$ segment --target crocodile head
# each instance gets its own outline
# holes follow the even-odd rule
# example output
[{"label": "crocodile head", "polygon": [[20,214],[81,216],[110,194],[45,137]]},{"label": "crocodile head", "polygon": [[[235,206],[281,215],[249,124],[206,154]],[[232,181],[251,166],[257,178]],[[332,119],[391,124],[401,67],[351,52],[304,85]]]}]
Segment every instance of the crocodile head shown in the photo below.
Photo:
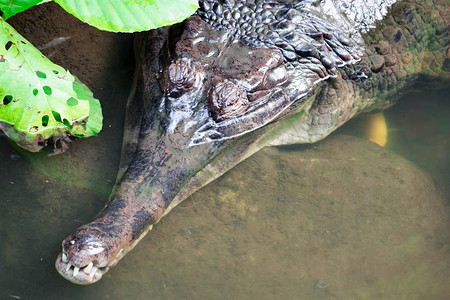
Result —
[{"label": "crocodile head", "polygon": [[[381,23],[374,23],[388,13],[392,1],[272,1],[250,1],[241,2],[229,1],[202,1],[199,12],[181,24],[150,32],[137,40],[137,67],[134,87],[128,108],[121,165],[116,186],[107,205],[96,220],[79,228],[62,243],[62,251],[55,264],[60,274],[74,283],[87,284],[97,281],[128,252],[160,219],[185,198],[264,146],[303,142],[313,142],[323,138],[357,113],[388,107],[394,102],[394,94],[408,85],[422,69],[415,67],[421,53],[407,60],[400,59],[396,49],[408,49],[414,46],[416,36],[433,36],[433,14],[411,8],[410,3],[396,5]],[[421,26],[410,30],[411,20],[419,20]],[[360,14],[354,14],[352,5],[359,9]],[[376,24],[379,29],[369,31]],[[446,56],[440,56],[441,64]]]}]

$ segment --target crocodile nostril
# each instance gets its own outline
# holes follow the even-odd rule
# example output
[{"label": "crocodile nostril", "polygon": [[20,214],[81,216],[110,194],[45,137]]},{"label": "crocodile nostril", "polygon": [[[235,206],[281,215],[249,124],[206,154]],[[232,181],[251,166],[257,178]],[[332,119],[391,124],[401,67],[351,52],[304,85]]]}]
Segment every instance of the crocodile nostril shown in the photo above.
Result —
[{"label": "crocodile nostril", "polygon": [[102,232],[94,228],[87,226],[83,226],[76,231],[75,233],[68,237],[63,242],[63,249],[61,257],[61,261],[80,267],[85,267],[91,262],[103,266],[107,264],[109,259],[108,254],[108,237]]}]

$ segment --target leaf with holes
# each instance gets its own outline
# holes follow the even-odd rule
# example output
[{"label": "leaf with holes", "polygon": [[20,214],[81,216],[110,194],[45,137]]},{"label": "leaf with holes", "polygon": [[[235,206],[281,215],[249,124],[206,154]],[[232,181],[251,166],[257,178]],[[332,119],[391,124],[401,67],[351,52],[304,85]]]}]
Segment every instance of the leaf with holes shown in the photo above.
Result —
[{"label": "leaf with holes", "polygon": [[22,147],[32,151],[38,151],[46,144],[49,139],[64,141],[70,136],[85,137],[96,135],[102,129],[102,115],[99,101],[95,99],[89,89],[74,76],[60,66],[54,64],[44,56],[0,17],[0,128],[5,134]]},{"label": "leaf with holes", "polygon": [[4,13],[3,17],[5,20],[12,16],[25,10],[43,1],[44,0],[0,0],[0,10]]},{"label": "leaf with holes", "polygon": [[194,13],[198,8],[198,0],[95,0],[88,0],[84,1],[76,0],[55,0],[55,2],[62,6],[65,10],[83,21],[102,30],[117,32],[132,32],[148,30],[177,23],[185,19]]}]

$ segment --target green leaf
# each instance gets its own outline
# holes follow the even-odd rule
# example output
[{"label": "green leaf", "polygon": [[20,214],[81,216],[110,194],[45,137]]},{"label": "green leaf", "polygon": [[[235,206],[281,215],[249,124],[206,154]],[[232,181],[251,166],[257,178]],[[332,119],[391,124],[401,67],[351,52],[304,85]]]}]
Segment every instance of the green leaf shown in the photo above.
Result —
[{"label": "green leaf", "polygon": [[12,16],[25,10],[43,1],[44,0],[0,0],[0,9],[3,13],[4,15],[3,16],[5,20]]},{"label": "green leaf", "polygon": [[62,139],[70,135],[85,137],[96,135],[102,129],[102,115],[99,101],[95,99],[87,87],[67,71],[49,60],[19,34],[6,22],[0,17],[0,129],[20,146],[32,151],[38,151],[49,138]]},{"label": "green leaf", "polygon": [[117,32],[132,32],[148,30],[180,22],[194,13],[198,8],[198,0],[83,0],[54,0],[67,11],[81,20],[102,30]]}]

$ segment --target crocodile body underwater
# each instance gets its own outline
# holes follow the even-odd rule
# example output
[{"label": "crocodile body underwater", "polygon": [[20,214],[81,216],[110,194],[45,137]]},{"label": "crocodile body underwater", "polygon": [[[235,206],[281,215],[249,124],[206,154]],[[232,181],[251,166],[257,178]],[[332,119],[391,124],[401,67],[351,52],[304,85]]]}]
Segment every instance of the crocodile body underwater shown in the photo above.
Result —
[{"label": "crocodile body underwater", "polygon": [[122,158],[118,178],[108,203],[93,222],[82,226],[62,242],[62,252],[56,260],[56,268],[61,275],[72,282],[80,284],[94,283],[136,245],[141,238],[168,212],[191,194],[265,146],[315,142],[325,137],[355,115],[388,108],[411,85],[425,76],[449,82],[449,26],[450,22],[448,2],[436,0],[416,1],[372,0],[367,1],[307,0],[302,1],[282,0],[209,1],[203,0],[198,12],[182,23],[140,35],[136,40],[136,75],[127,110]]}]

